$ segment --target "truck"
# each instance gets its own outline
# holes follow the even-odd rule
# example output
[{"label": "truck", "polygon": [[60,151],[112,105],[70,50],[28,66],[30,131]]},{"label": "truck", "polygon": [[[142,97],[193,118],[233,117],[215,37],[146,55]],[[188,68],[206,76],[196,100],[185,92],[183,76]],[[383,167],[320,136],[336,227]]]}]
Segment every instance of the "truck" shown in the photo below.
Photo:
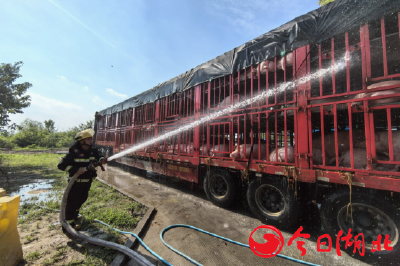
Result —
[{"label": "truck", "polygon": [[[319,205],[322,225],[329,235],[335,237],[341,229],[346,235],[350,228],[353,235],[364,234],[366,252],[370,252],[379,235],[384,239],[387,234],[389,245],[373,253],[389,257],[399,251],[400,195],[400,1],[371,1],[337,0],[287,23],[224,54],[142,93],[95,114],[95,144],[109,156],[129,149],[145,142],[165,135],[166,137],[116,159],[118,163],[182,179],[190,183],[202,184],[208,199],[218,207],[228,207],[239,197],[245,197],[252,212],[264,223],[282,228],[294,226],[298,222],[303,204],[309,202]],[[221,110],[253,97],[259,97],[250,104],[218,115]],[[171,135],[166,134],[205,118],[209,120]]]}]

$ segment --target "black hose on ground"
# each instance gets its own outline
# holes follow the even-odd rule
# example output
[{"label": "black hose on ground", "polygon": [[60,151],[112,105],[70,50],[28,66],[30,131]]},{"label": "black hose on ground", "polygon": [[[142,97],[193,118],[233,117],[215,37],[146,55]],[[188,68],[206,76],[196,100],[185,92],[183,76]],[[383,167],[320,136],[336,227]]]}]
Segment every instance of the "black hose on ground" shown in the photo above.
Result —
[{"label": "black hose on ground", "polygon": [[82,240],[95,245],[106,247],[116,250],[126,255],[137,262],[141,266],[152,266],[154,265],[145,258],[136,252],[122,245],[107,241],[87,236],[87,235],[78,232],[73,229],[66,221],[65,216],[65,212],[67,200],[70,191],[72,187],[79,175],[74,175],[68,184],[64,192],[60,210],[60,221],[62,226],[73,238]]}]

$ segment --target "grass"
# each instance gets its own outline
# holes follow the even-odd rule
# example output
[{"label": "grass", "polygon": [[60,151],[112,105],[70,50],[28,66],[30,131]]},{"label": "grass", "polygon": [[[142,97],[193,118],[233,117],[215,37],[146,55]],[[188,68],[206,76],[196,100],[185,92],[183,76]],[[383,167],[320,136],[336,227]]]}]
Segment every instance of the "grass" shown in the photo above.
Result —
[{"label": "grass", "polygon": [[17,173],[23,170],[34,171],[41,171],[40,174],[47,174],[49,173],[43,173],[42,170],[47,169],[46,172],[57,171],[51,174],[61,175],[61,177],[63,173],[56,168],[60,160],[58,159],[64,155],[56,154],[43,153],[33,154],[22,154],[16,153],[18,154],[1,154],[2,160],[2,168],[7,172],[13,172]]},{"label": "grass", "polygon": [[33,252],[28,254],[25,258],[25,260],[30,261],[39,259],[41,257],[41,253],[37,252],[39,251],[35,251]]},{"label": "grass", "polygon": [[[34,197],[21,203],[19,210],[19,217],[18,222],[21,226],[21,230],[26,230],[30,224],[32,232],[21,242],[30,243],[38,239],[36,235],[41,228],[49,228],[45,230],[57,230],[61,231],[60,226],[49,225],[49,221],[54,217],[55,211],[60,209],[60,205],[64,190],[68,182],[66,178],[62,178],[66,173],[56,169],[62,155],[56,154],[2,154],[3,162],[1,166],[6,172],[24,172],[21,174],[29,176],[33,174],[35,179],[54,179],[53,187],[46,200],[40,202],[38,197]],[[147,210],[146,207],[113,189],[97,180],[94,180],[89,193],[89,197],[85,204],[81,207],[81,213],[83,217],[79,223],[82,225],[82,231],[91,231],[93,236],[106,233],[105,240],[122,244],[125,240],[121,234],[111,230],[100,224],[94,223],[94,219],[100,220],[116,228],[126,231],[133,231],[144,214]],[[63,265],[109,265],[118,252],[107,248],[97,247],[89,251],[85,249],[84,259],[73,260],[68,263],[63,263]],[[35,251],[29,254],[24,259],[28,261],[37,260],[45,256],[43,252],[52,255],[39,263],[42,265],[51,265],[57,263],[61,263],[68,251],[69,247],[59,247],[49,251]],[[44,207],[47,208],[41,208],[37,205]]]},{"label": "grass", "polygon": [[24,148],[16,146],[15,148],[14,146],[12,150],[17,151],[29,151],[46,150],[53,150],[68,149],[68,147],[53,148],[41,147],[37,146],[33,148],[31,147],[24,147]]}]

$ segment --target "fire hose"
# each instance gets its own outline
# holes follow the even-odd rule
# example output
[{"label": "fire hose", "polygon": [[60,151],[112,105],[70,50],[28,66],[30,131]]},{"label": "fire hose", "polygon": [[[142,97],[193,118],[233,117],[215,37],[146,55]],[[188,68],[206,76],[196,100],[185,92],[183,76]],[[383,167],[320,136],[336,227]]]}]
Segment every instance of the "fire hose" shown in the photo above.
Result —
[{"label": "fire hose", "polygon": [[[79,175],[75,174],[69,182],[64,192],[61,204],[60,213],[60,221],[63,228],[74,238],[80,239],[89,243],[96,245],[105,247],[116,250],[126,255],[141,265],[151,266],[154,265],[145,258],[136,252],[122,245],[107,241],[102,240],[97,238],[90,237],[84,234],[78,232],[73,229],[70,224],[67,223],[65,217],[65,212],[67,201],[68,196],[70,191],[72,187]],[[93,164],[93,166],[101,166],[101,164]]]},{"label": "fire hose", "polygon": [[[153,264],[136,252],[122,245],[87,236],[76,231],[66,222],[65,215],[66,204],[69,193],[72,187],[79,175],[75,174],[69,182],[64,192],[60,210],[60,221],[62,226],[73,238],[77,238],[92,244],[105,247],[116,250],[126,255],[141,265],[149,266]],[[249,248],[249,245],[232,240],[206,231],[192,226],[181,224],[176,224],[164,228],[160,235],[162,242],[170,249],[196,265],[203,266],[201,264],[187,255],[175,249],[166,242],[163,237],[166,231],[176,227],[186,227],[212,236],[237,245]],[[135,237],[144,247],[147,250],[158,259],[168,266],[172,265],[148,247],[139,236],[131,232],[127,232],[116,229],[101,221],[95,219],[94,221],[104,225],[117,232],[124,234],[129,234]],[[288,256],[278,254],[275,256],[305,265],[318,266],[318,265],[293,258]],[[96,164],[94,162],[93,166],[100,166],[104,172],[104,169],[100,163]]]}]

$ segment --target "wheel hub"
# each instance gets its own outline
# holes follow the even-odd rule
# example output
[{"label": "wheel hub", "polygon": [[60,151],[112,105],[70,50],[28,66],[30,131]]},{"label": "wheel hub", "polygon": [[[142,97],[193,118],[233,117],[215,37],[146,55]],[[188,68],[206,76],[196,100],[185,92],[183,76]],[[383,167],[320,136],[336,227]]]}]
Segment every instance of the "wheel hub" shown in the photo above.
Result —
[{"label": "wheel hub", "polygon": [[284,197],[279,190],[272,186],[267,184],[265,184],[257,188],[255,200],[256,198],[256,203],[258,206],[260,210],[261,210],[268,215],[273,216],[279,216],[283,212],[285,208],[285,204]]},{"label": "wheel hub", "polygon": [[210,189],[212,194],[216,197],[222,197],[226,195],[228,190],[228,187],[226,183],[222,177],[218,175],[215,175],[211,177],[210,184]]},{"label": "wheel hub", "polygon": [[[396,245],[399,239],[399,233],[395,224],[392,219],[379,209],[368,205],[357,203],[353,203],[349,209],[345,206],[340,209],[337,216],[337,221],[339,226],[346,235],[350,228],[352,229],[352,234],[356,235],[360,233],[364,234],[365,244],[365,248],[369,251],[372,247],[372,241],[377,240],[379,233],[384,238],[386,234],[390,235],[389,240],[392,242],[390,246]],[[352,215],[350,213],[352,209]]]}]

